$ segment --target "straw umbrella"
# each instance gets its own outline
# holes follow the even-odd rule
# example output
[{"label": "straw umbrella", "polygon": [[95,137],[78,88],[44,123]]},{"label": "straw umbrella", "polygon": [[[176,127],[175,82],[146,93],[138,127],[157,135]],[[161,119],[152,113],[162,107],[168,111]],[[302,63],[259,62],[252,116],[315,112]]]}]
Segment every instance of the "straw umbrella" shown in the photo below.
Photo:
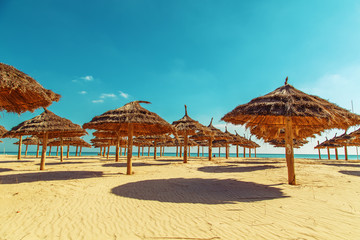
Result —
[{"label": "straw umbrella", "polygon": [[35,80],[26,74],[11,66],[0,62],[0,112],[5,110],[8,112],[22,113],[26,111],[33,111],[41,107],[47,107],[54,101],[58,102],[61,96],[55,93],[50,90],[45,89]]},{"label": "straw umbrella", "polygon": [[[28,148],[29,145],[38,145],[39,139],[37,137],[33,136],[26,138],[23,140],[22,141],[22,145],[23,143],[26,147],[25,154],[25,156],[27,156]],[[18,141],[13,144],[18,145],[20,144],[20,140]]]},{"label": "straw umbrella", "polygon": [[[128,141],[127,166],[127,174],[132,175],[132,154],[133,136],[146,135],[159,135],[175,131],[174,128],[167,122],[155,113],[151,112],[140,106],[140,103],[145,103],[149,104],[151,102],[141,101],[135,101],[124,105],[123,107],[105,112],[101,115],[94,117],[90,122],[83,125],[84,128],[113,131],[117,133],[117,141],[120,142],[121,132],[127,131]],[[117,142],[116,149],[116,158],[118,161],[119,155],[119,145]]]},{"label": "straw umbrella", "polygon": [[[268,143],[276,147],[285,147],[285,139],[275,139],[267,141],[267,143]],[[293,147],[295,148],[299,148],[304,145],[308,143],[308,141],[307,140],[303,140],[293,139]]]},{"label": "straw umbrella", "polygon": [[320,153],[320,149],[322,149],[326,148],[328,151],[328,159],[330,159],[330,148],[334,148],[335,150],[336,161],[337,159],[338,161],[338,152],[337,148],[344,146],[338,143],[333,139],[328,140],[327,138],[327,140],[321,143],[321,145],[318,141],[318,145],[313,148],[319,150],[319,156],[321,157]]},{"label": "straw umbrella", "polygon": [[183,162],[187,164],[188,154],[188,136],[195,135],[197,132],[202,131],[206,131],[210,133],[208,134],[211,134],[211,130],[210,130],[198,122],[190,118],[187,113],[187,107],[185,104],[185,113],[184,117],[178,120],[173,122],[172,124],[175,128],[178,134],[181,135],[184,139],[184,151]]},{"label": "straw umbrella", "polygon": [[[329,102],[316,96],[309,95],[302,92],[289,85],[286,77],[285,85],[263,96],[253,99],[249,103],[237,106],[235,109],[225,115],[222,120],[235,124],[240,124],[244,125],[248,128],[252,128],[258,126],[265,129],[269,126],[280,129],[285,129],[286,157],[288,169],[288,180],[289,184],[296,184],[294,165],[293,142],[293,136],[300,130],[305,128],[308,129],[314,128],[315,133],[320,129],[326,129],[337,128],[346,129],[351,126],[356,125],[360,123],[360,116],[352,113]],[[255,135],[261,138],[263,135]],[[309,135],[315,134],[310,132]]]},{"label": "straw umbrella", "polygon": [[52,112],[46,109],[45,108],[43,113],[29,120],[25,121],[14,127],[3,136],[10,137],[14,137],[26,135],[34,135],[42,139],[42,154],[41,159],[40,170],[44,170],[45,166],[46,151],[48,139],[50,138],[76,136],[83,136],[87,132],[78,125],[73,123],[69,120],[58,116]]},{"label": "straw umbrella", "polygon": [[156,135],[140,136],[135,139],[141,142],[145,143],[145,144],[150,142],[153,146],[154,148],[154,159],[158,158],[157,157],[157,148],[158,144],[164,143],[164,142],[172,140],[172,139],[168,134],[165,134],[161,135]]},{"label": "straw umbrella", "polygon": [[[79,137],[66,137],[61,140],[60,138],[55,139],[47,144],[50,146],[61,146],[61,144],[64,145],[72,146],[76,146],[91,147],[91,145],[81,138]],[[69,151],[69,148],[68,149]]]},{"label": "straw umbrella", "polygon": [[195,135],[194,135],[190,138],[197,140],[207,140],[208,142],[208,147],[209,149],[208,158],[210,162],[212,159],[212,144],[214,140],[225,140],[230,138],[227,134],[216,128],[212,125],[213,119],[212,117],[210,123],[207,127],[206,131],[200,131]]}]

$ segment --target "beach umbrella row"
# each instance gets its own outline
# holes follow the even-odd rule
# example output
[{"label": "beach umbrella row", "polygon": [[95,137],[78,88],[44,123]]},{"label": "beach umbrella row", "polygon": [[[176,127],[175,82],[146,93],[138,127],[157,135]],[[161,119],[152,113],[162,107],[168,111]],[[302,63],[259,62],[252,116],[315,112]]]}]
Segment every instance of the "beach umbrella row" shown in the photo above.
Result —
[{"label": "beach umbrella row", "polygon": [[[42,154],[41,159],[40,170],[43,170],[45,167],[45,163],[47,143],[49,138],[64,137],[69,137],[82,136],[88,133],[79,125],[73,123],[69,120],[58,116],[52,112],[46,109],[45,108],[43,113],[29,120],[25,121],[14,127],[11,130],[4,134],[4,137],[21,137],[25,135],[32,135],[42,139]],[[21,145],[21,140],[19,144]],[[62,153],[61,158],[62,160]]]},{"label": "beach umbrella row", "polygon": [[133,136],[150,135],[159,135],[167,133],[173,133],[175,128],[155,113],[151,112],[140,106],[140,103],[144,103],[148,104],[151,102],[143,101],[135,101],[124,105],[124,106],[117,109],[108,111],[98,116],[96,116],[89,122],[82,125],[86,129],[90,129],[112,131],[117,134],[116,155],[116,162],[119,158],[119,142],[123,132],[125,132],[128,140],[127,163],[127,173],[128,175],[132,174],[132,156]]}]

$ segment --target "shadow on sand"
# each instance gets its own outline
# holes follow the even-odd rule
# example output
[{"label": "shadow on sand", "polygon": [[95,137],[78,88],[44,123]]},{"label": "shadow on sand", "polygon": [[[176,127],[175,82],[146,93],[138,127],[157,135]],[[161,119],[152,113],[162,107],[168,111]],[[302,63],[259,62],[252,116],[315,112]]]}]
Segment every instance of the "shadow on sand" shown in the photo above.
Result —
[{"label": "shadow on sand", "polygon": [[8,161],[0,161],[0,163],[24,163],[29,162],[33,162],[35,161],[25,160],[12,160]]},{"label": "shadow on sand", "polygon": [[224,163],[239,164],[278,164],[283,162],[275,161],[248,161],[244,160],[246,161],[228,161]]},{"label": "shadow on sand", "polygon": [[[59,162],[50,162],[45,164],[48,165],[59,165],[74,164],[80,164],[85,163],[89,163],[91,162],[80,161],[82,162],[78,161],[66,161],[66,160],[65,158],[63,162],[60,162],[60,159]],[[35,164],[38,165],[40,165],[40,163]]]},{"label": "shadow on sand", "polygon": [[32,182],[43,181],[69,180],[74,179],[81,179],[88,178],[101,177],[103,176],[103,172],[97,171],[56,171],[54,172],[43,172],[25,173],[21,174],[3,175],[0,176],[0,182],[3,184],[12,184]]},{"label": "shadow on sand", "polygon": [[241,166],[231,165],[229,166],[210,166],[202,167],[198,168],[198,172],[199,171],[210,173],[217,173],[236,172],[249,172],[261,170],[271,169],[280,168],[280,167],[270,165],[254,166],[249,166],[243,167]]},{"label": "shadow on sand", "polygon": [[249,202],[260,201],[285,197],[280,189],[265,185],[249,182],[239,181],[232,179],[211,179],[193,178],[189,179],[179,178],[174,178],[170,179],[166,179],[148,180],[124,184],[112,189],[112,193],[119,196],[144,200],[151,200],[163,202],[182,203],[218,204],[232,204],[238,202]]},{"label": "shadow on sand", "polygon": [[11,171],[13,171],[13,169],[7,168],[0,168],[0,172]]},{"label": "shadow on sand", "polygon": [[324,164],[326,165],[340,167],[360,167],[360,164],[352,164],[350,163],[351,164],[342,163],[336,164],[338,163],[330,163],[332,164],[328,163]]},{"label": "shadow on sand", "polygon": [[[158,163],[160,164],[154,163],[150,163],[136,162],[132,162],[132,166],[156,166],[169,165],[169,163]],[[126,167],[127,165],[127,163],[125,162],[119,162],[117,163],[111,163],[101,165],[104,167]]]},{"label": "shadow on sand", "polygon": [[340,173],[350,175],[356,176],[360,177],[360,171],[339,171]]},{"label": "shadow on sand", "polygon": [[182,163],[183,161],[183,159],[157,159],[154,161],[165,162],[175,162]]}]

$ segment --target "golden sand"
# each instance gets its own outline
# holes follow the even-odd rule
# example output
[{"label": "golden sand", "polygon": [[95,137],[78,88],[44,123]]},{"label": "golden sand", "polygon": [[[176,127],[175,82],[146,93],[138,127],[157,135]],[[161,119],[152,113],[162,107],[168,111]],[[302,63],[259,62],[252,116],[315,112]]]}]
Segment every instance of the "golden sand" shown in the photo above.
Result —
[{"label": "golden sand", "polygon": [[46,171],[39,171],[39,159],[28,157],[18,161],[15,156],[2,156],[0,160],[0,239],[154,239],[326,239],[360,239],[360,162],[352,161],[327,161],[295,159],[298,186],[288,185],[286,164],[283,159],[255,159],[217,158],[212,162],[202,159],[190,158],[186,165],[178,157],[164,157],[154,160],[148,157],[134,158],[133,165],[134,175],[126,175],[126,161],[124,156],[118,164],[112,159],[93,157],[74,157],[60,163],[58,158],[54,157],[46,159]]}]

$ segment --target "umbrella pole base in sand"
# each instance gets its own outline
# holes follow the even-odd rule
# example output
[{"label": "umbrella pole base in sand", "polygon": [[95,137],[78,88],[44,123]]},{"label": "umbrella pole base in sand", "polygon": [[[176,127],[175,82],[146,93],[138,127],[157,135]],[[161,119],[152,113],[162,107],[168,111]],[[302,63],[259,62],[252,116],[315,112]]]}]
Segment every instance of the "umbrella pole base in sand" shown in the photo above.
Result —
[{"label": "umbrella pole base in sand", "polygon": [[295,174],[294,162],[293,143],[292,125],[292,121],[290,117],[286,117],[285,120],[286,129],[285,130],[285,143],[286,155],[286,159],[288,171],[288,183],[291,185],[296,185]]},{"label": "umbrella pole base in sand", "polygon": [[128,132],[128,144],[127,161],[127,175],[131,175],[133,174],[132,169],[132,154],[133,136],[133,131],[134,129],[133,124],[130,123],[129,125]]},{"label": "umbrella pole base in sand", "polygon": [[44,170],[45,169],[45,165],[46,151],[47,145],[48,133],[45,133],[44,135],[43,142],[42,153],[40,166],[40,170]]}]

